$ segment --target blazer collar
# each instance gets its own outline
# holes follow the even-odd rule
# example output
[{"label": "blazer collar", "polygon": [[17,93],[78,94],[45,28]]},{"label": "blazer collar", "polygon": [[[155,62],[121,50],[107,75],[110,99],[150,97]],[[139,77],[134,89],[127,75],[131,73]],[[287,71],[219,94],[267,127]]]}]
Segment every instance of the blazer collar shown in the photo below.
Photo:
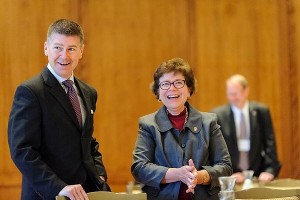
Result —
[{"label": "blazer collar", "polygon": [[[232,117],[231,116],[233,117],[233,112],[230,104],[228,104],[227,108],[225,112],[226,112],[226,116],[228,117]],[[229,119],[231,118],[226,118]]]},{"label": "blazer collar", "polygon": [[225,116],[224,120],[227,120],[222,123],[222,124],[224,131],[224,133],[227,133],[230,138],[230,139],[235,146],[236,147],[235,150],[237,150],[235,153],[238,153],[238,146],[237,142],[236,129],[234,117],[234,115],[230,104],[229,103],[225,111],[226,118]]},{"label": "blazer collar", "polygon": [[96,111],[94,110],[96,109],[91,107],[92,104],[90,98],[90,94],[86,87],[80,80],[75,77],[74,76],[74,81],[76,85],[81,97],[83,101],[84,106],[86,113],[85,123],[83,124],[83,128],[89,123],[90,117],[87,117],[91,114],[93,113],[90,113]]},{"label": "blazer collar", "polygon": [[257,110],[255,106],[252,102],[249,102],[249,111],[250,127],[250,131],[252,134],[257,124]]},{"label": "blazer collar", "polygon": [[248,116],[252,117],[256,117],[257,115],[257,110],[255,105],[251,102],[249,102],[249,110],[250,114],[249,112],[250,115]]},{"label": "blazer collar", "polygon": [[[202,125],[202,116],[199,111],[194,108],[187,102],[185,105],[186,105],[188,112],[188,117],[187,121],[185,125],[185,128],[187,128],[191,130],[191,132],[195,133],[199,133],[201,129]],[[173,128],[173,126],[167,115],[166,108],[164,105],[163,107],[159,109],[155,115],[155,119],[158,126],[159,131],[162,132],[166,132]]]},{"label": "blazer collar", "polygon": [[232,108],[230,104],[229,103],[226,107],[226,108],[224,113],[226,117],[224,117],[224,122],[222,122],[223,126],[227,126],[226,127],[231,129],[227,131],[233,133],[232,129],[233,131],[234,129],[234,136],[236,136],[235,128],[234,115]]},{"label": "blazer collar", "polygon": [[54,96],[65,110],[74,123],[79,130],[81,129],[78,122],[76,115],[72,106],[70,103],[70,102],[66,93],[59,82],[49,70],[47,67],[42,71],[41,75],[45,83],[49,88],[50,93]]}]

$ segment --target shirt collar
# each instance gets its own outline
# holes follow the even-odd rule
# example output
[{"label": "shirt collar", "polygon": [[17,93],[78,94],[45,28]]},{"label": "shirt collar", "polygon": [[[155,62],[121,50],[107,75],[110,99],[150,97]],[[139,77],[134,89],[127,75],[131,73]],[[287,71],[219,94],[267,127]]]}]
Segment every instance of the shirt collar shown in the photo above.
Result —
[{"label": "shirt collar", "polygon": [[243,112],[243,114],[247,114],[245,113],[249,112],[249,103],[247,100],[246,102],[242,109],[239,108],[231,104],[232,111],[235,113],[239,113]]},{"label": "shirt collar", "polygon": [[[59,82],[61,85],[63,81],[68,80],[60,76],[55,72],[49,62],[47,66],[47,67],[49,70],[55,77]],[[70,78],[68,79],[71,80],[74,82],[74,76],[72,71],[72,74]]]},{"label": "shirt collar", "polygon": [[[195,109],[187,102],[185,105],[186,105],[188,113],[188,117],[185,127],[189,128],[193,133],[199,133],[201,129],[202,125],[202,117],[200,113],[200,112]],[[166,108],[164,105],[162,108],[157,111],[155,118],[158,128],[161,132],[165,132],[173,128],[173,126],[169,119],[167,115]]]}]

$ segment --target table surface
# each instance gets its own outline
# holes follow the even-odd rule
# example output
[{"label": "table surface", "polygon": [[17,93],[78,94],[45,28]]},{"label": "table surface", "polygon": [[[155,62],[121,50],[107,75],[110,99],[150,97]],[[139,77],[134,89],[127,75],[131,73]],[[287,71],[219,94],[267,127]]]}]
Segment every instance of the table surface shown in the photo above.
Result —
[{"label": "table surface", "polygon": [[[273,181],[269,183],[263,183],[259,182],[257,178],[255,176],[252,180],[252,187],[250,188],[272,188],[289,189],[300,189],[300,180],[292,179],[276,179]],[[236,184],[234,189],[235,191],[239,191],[243,190],[243,184]]]}]

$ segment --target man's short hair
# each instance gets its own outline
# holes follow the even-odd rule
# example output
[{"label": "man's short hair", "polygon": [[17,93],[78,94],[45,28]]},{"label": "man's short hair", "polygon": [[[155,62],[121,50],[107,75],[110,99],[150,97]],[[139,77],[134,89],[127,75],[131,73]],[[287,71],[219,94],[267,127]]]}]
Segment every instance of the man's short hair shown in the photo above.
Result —
[{"label": "man's short hair", "polygon": [[53,33],[56,33],[68,36],[78,36],[80,39],[80,44],[83,45],[84,37],[83,31],[80,25],[77,23],[73,21],[65,19],[59,19],[51,24],[48,29],[47,36],[47,40],[49,40],[49,39]]},{"label": "man's short hair", "polygon": [[226,80],[226,83],[231,82],[236,82],[240,84],[241,84],[241,85],[244,89],[248,87],[248,82],[246,78],[242,75],[238,74],[234,74],[236,75],[233,75]]}]

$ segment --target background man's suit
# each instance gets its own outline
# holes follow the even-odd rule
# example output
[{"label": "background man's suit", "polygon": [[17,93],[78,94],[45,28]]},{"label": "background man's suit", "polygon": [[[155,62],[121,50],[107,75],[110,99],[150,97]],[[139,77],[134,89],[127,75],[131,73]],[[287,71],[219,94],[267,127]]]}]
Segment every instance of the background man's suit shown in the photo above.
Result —
[{"label": "background man's suit", "polygon": [[[278,175],[281,166],[277,158],[276,144],[274,134],[270,113],[268,108],[264,105],[259,103],[253,102],[249,102],[250,131],[249,169],[254,170],[254,176],[258,176],[262,172],[268,172],[276,176]],[[234,173],[242,171],[239,168],[239,153],[237,141],[236,131],[233,112],[229,104],[217,108],[211,111],[216,113],[218,117],[218,122],[221,126],[221,129],[228,147],[232,162],[233,170]]]},{"label": "background man's suit", "polygon": [[98,150],[99,144],[92,136],[93,130],[93,115],[96,108],[97,94],[95,89],[79,80],[74,78],[75,83],[83,100],[83,102],[86,112],[86,117],[84,127],[80,128],[76,115],[65,91],[58,81],[46,67],[39,75],[30,80],[25,82],[18,87],[16,91],[9,120],[8,135],[10,149],[12,158],[16,165],[23,174],[22,181],[22,199],[53,199],[66,185],[81,184],[89,190],[109,190],[109,186],[98,177],[100,176],[107,177],[106,173],[102,160],[102,156]]}]

